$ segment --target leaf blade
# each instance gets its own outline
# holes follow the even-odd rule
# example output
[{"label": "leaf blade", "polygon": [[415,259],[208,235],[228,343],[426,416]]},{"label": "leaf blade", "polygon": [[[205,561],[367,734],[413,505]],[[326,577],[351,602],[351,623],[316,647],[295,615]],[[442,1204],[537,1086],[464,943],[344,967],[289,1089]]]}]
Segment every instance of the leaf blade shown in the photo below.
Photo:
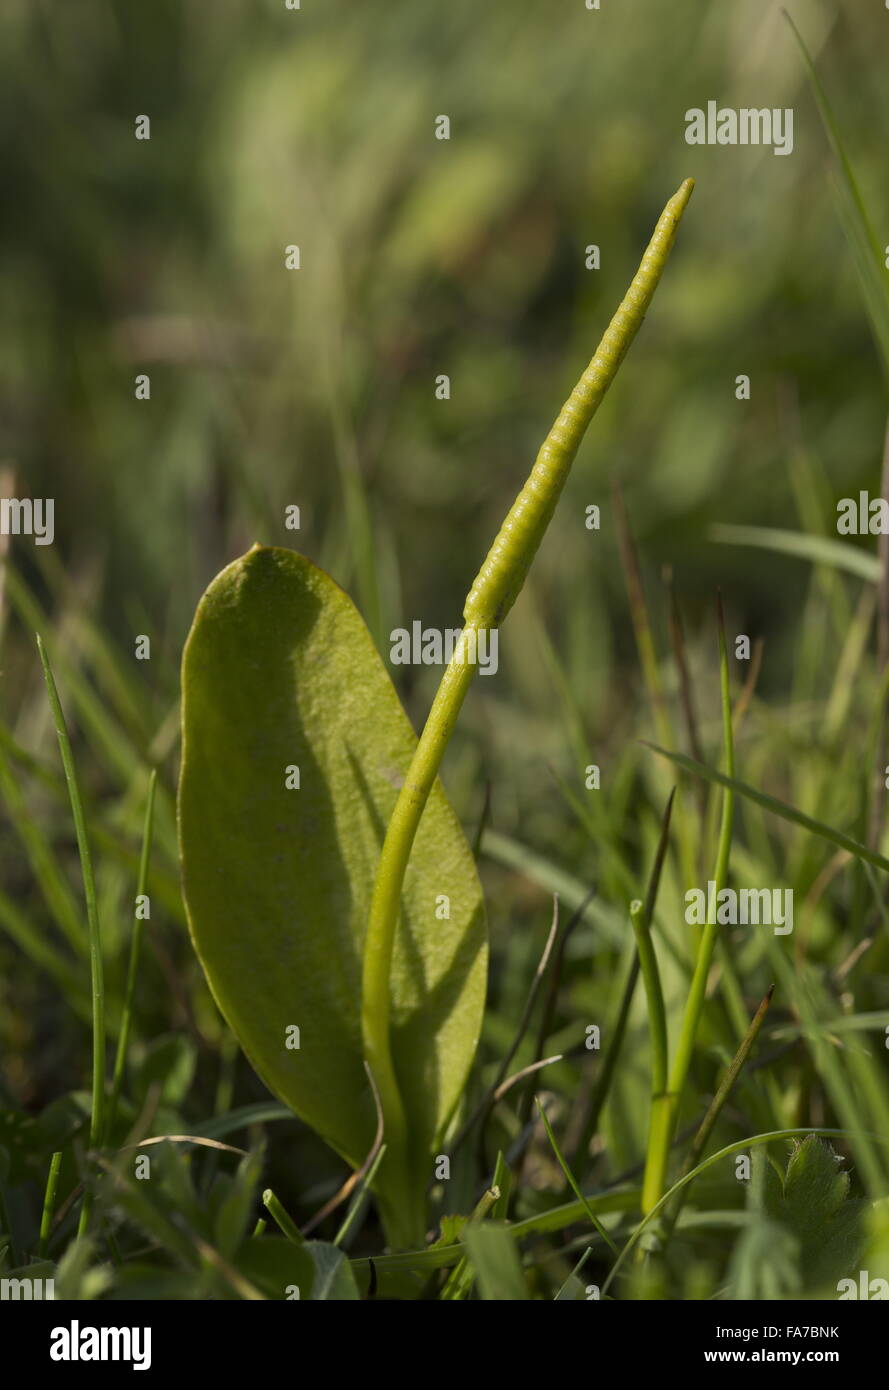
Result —
[{"label": "leaf blade", "polygon": [[[294,551],[256,547],[217,575],[201,601],[183,658],[183,745],[179,813],[183,881],[191,935],[214,995],[251,1062],[266,1084],[354,1166],[361,1164],[374,1137],[375,1111],[364,1068],[360,1024],[361,965],[367,914],[382,837],[416,739],[366,627],[348,596],[322,571]],[[480,1030],[486,975],[486,938],[482,898],[471,850],[438,782],[421,824],[402,896],[402,920],[391,971],[393,1052],[411,1121],[411,1168],[421,1189],[430,1173],[420,1171],[460,1097]],[[450,919],[438,920],[435,905],[441,894],[449,896]],[[285,1047],[287,1026],[297,1026],[299,1047]],[[286,788],[287,768],[299,768],[298,787]],[[388,1184],[385,1162],[377,1183],[382,1196]]]}]

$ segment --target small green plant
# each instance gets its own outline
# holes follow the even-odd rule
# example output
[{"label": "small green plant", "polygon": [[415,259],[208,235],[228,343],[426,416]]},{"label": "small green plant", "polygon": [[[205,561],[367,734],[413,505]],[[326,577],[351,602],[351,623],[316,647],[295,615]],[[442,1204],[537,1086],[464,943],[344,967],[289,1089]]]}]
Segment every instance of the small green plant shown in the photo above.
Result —
[{"label": "small green plant", "polygon": [[217,1003],[265,1083],[357,1169],[373,1148],[378,1104],[387,1151],[374,1182],[386,1231],[395,1247],[422,1244],[427,1224],[425,1193],[432,1175],[432,1157],[458,1107],[478,1040],[484,1004],[487,948],[482,895],[470,849],[436,776],[475,670],[478,637],[502,623],[519,594],[587,427],[645,317],[693,189],[690,178],[667,203],[632,283],[584,373],[559,414],[467,597],[462,633],[419,740],[415,740],[388,674],[354,605],[327,575],[295,552],[257,546],[214,579],[199,606],[183,659],[183,755],[178,802],[184,890],[193,940]]}]

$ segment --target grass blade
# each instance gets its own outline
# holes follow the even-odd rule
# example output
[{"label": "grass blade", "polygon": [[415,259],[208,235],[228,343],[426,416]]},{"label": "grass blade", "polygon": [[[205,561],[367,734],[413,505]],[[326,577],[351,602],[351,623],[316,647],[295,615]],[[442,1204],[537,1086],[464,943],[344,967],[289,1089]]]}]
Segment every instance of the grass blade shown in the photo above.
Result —
[{"label": "grass blade", "polygon": [[568,1183],[594,1228],[615,1255],[619,1254],[613,1241],[599,1221],[586,1199],[583,1195],[570,1167],[562,1154],[543,1106],[538,1096],[537,1103],[542,1122],[553,1151]]},{"label": "grass blade", "polygon": [[[658,1097],[652,1108],[650,1139],[643,1188],[643,1211],[649,1211],[656,1205],[665,1185],[668,1159],[682,1095],[685,1088],[703,1008],[707,982],[716,942],[717,923],[706,923],[701,934],[690,988],[666,1094]],[[718,631],[720,678],[724,747],[728,778],[734,777],[734,763],[731,699],[724,617],[721,598],[718,603]],[[728,786],[723,799],[722,817],[714,876],[717,894],[724,887],[728,872],[734,804],[734,791]]]},{"label": "grass blade", "polygon": [[[697,1165],[718,1118],[728,1099],[755,1042],[770,1005],[775,987],[773,983],[761,1002],[751,1022],[747,1032],[716,1092],[694,1137],[680,1175],[684,1176]],[[672,1231],[682,1207],[687,1189],[682,1189],[675,1205],[669,1212],[664,1225],[665,1236]]]},{"label": "grass blade", "polygon": [[639,899],[630,904],[630,918],[636,940],[644,986],[648,1005],[650,1039],[652,1051],[652,1091],[655,1098],[665,1092],[667,1081],[667,1034],[663,992],[661,984],[659,970],[644,906]]},{"label": "grass blade", "polygon": [[777,528],[719,523],[709,527],[709,535],[714,540],[721,543],[758,548],[810,561],[811,563],[845,571],[871,583],[879,582],[881,567],[878,557],[863,549],[838,539]]},{"label": "grass blade", "polygon": [[[86,825],[71,745],[60,701],[49,661],[42,639],[38,634],[37,643],[57,735],[70,798],[80,859],[87,912],[92,998],[93,1065],[92,1070],[92,1101],[90,1131],[90,1147],[97,1151],[103,1144],[105,1132],[105,1012],[102,950],[95,883]],[[92,1195],[88,1185],[85,1189],[77,1234],[83,1235],[88,1228],[92,1202]]]},{"label": "grass blade", "polygon": [[649,748],[661,756],[669,759],[689,773],[720,785],[740,795],[789,822],[805,829],[877,868],[889,872],[889,860],[847,835],[806,814],[798,809],[739,780],[681,754],[674,753],[643,740]]},{"label": "grass blade", "polygon": [[793,19],[785,10],[785,15],[800,49],[810,80],[817,107],[837,166],[841,217],[862,285],[866,308],[880,353],[885,373],[889,376],[889,284],[884,273],[882,250],[869,216],[830,104],[807,48]]},{"label": "grass blade", "polygon": [[465,1241],[471,1266],[476,1277],[481,1298],[486,1301],[525,1301],[530,1298],[517,1249],[510,1228],[502,1224],[484,1223],[467,1227]]},{"label": "grass blade", "polygon": [[565,1301],[568,1296],[567,1292],[572,1285],[572,1281],[579,1279],[579,1273],[592,1251],[592,1247],[587,1247],[584,1251],[569,1275],[557,1292],[553,1301]]},{"label": "grass blade", "polygon": [[385,1155],[386,1147],[384,1143],[379,1146],[366,1172],[361,1178],[355,1190],[342,1223],[331,1243],[340,1248],[354,1230],[375,1178],[378,1169]]},{"label": "grass blade", "polygon": [[[135,991],[140,959],[144,922],[137,913],[134,920],[125,996],[114,1067],[108,1121],[109,1130],[113,1128],[125,1068],[132,1021]],[[152,769],[149,779],[144,828],[137,886],[137,899],[141,900],[146,894],[148,870],[151,852],[154,807],[157,778],[156,770]]]},{"label": "grass blade", "polygon": [[62,1151],[57,1151],[52,1154],[45,1192],[38,1244],[38,1258],[42,1259],[46,1257],[49,1239],[53,1220],[59,1172],[63,1155]]},{"label": "grass blade", "polygon": [[[609,1091],[622,1043],[640,969],[640,959],[638,948],[634,953],[625,982],[614,1026],[611,1030],[611,1038],[594,1091],[590,1099],[588,1115],[577,1125],[578,1140],[572,1146],[573,1155],[585,1155],[598,1125],[602,1107]],[[663,815],[658,845],[647,888],[644,912],[649,925],[653,917],[661,875],[669,843],[669,831],[674,797],[671,790]]]}]

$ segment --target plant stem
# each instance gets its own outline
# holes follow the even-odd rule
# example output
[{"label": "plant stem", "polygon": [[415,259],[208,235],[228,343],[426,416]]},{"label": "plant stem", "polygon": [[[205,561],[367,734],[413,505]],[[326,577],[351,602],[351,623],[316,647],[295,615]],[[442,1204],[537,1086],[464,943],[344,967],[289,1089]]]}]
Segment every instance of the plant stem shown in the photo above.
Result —
[{"label": "plant stem", "polygon": [[[772,999],[775,986],[772,985],[761,1002],[733,1059],[714,1096],[694,1137],[679,1176],[683,1178],[698,1165],[713,1128],[732,1091],[759,1033]],[[688,1189],[683,1187],[677,1195],[675,1203],[667,1209],[664,1222],[664,1234],[669,1235],[676,1223]]]},{"label": "plant stem", "polygon": [[388,1173],[403,1185],[405,1207],[413,1202],[416,1208],[400,1234],[413,1239],[422,1234],[423,1192],[411,1178],[406,1118],[392,1054],[390,1035],[390,973],[404,877],[419,822],[475,670],[479,634],[499,627],[517,597],[552,515],[585,431],[616,373],[647,312],[694,185],[688,178],[665,207],[632,283],[591,360],[542,445],[530,475],[509,512],[468,595],[464,609],[465,626],[450,663],[445,672],[387,828],[370,907],[363,963],[362,1028],[365,1055],[378,1088],[384,1116]]},{"label": "plant stem", "polygon": [[304,1244],[304,1238],[296,1224],[286,1211],[272,1189],[266,1189],[262,1195],[263,1204],[270,1215],[284,1235],[295,1245],[300,1245]]},{"label": "plant stem", "polygon": [[[56,731],[74,819],[87,910],[92,998],[92,1100],[90,1130],[90,1145],[95,1150],[101,1147],[105,1133],[105,1022],[103,964],[95,882],[83,808],[70,741],[58,693],[47,654],[42,639],[38,634],[37,643]],[[83,1235],[88,1228],[92,1203],[92,1193],[86,1184],[77,1235]]]},{"label": "plant stem", "polygon": [[[137,913],[134,922],[123,1011],[113,1072],[112,1086],[108,1117],[108,1132],[113,1129],[127,1056],[131,1027],[143,932],[143,920]],[[142,899],[146,893],[148,869],[151,851],[154,807],[157,775],[153,768],[149,780],[140,861],[137,882],[137,899]]]},{"label": "plant stem", "polygon": [[[405,1203],[414,1187],[408,1180],[407,1125],[392,1056],[389,1031],[390,1017],[390,970],[403,881],[416,831],[476,666],[468,660],[470,637],[474,645],[477,629],[467,626],[461,635],[438,690],[387,829],[371,905],[364,956],[362,1007],[362,1026],[366,1058],[378,1090],[384,1118],[389,1171],[403,1181]],[[406,1235],[408,1245],[423,1238],[414,1221]]]}]

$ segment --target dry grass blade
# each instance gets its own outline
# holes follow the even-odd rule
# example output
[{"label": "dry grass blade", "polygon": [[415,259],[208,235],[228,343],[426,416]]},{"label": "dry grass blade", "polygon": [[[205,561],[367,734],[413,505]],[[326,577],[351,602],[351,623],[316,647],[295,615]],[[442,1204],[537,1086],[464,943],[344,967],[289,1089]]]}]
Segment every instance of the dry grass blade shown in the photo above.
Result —
[{"label": "dry grass blade", "polygon": [[166,1142],[175,1143],[188,1143],[220,1151],[231,1152],[243,1157],[247,1155],[247,1151],[213,1139],[192,1135],[167,1134],[142,1139],[136,1143],[126,1144],[115,1152],[121,1152]]}]

